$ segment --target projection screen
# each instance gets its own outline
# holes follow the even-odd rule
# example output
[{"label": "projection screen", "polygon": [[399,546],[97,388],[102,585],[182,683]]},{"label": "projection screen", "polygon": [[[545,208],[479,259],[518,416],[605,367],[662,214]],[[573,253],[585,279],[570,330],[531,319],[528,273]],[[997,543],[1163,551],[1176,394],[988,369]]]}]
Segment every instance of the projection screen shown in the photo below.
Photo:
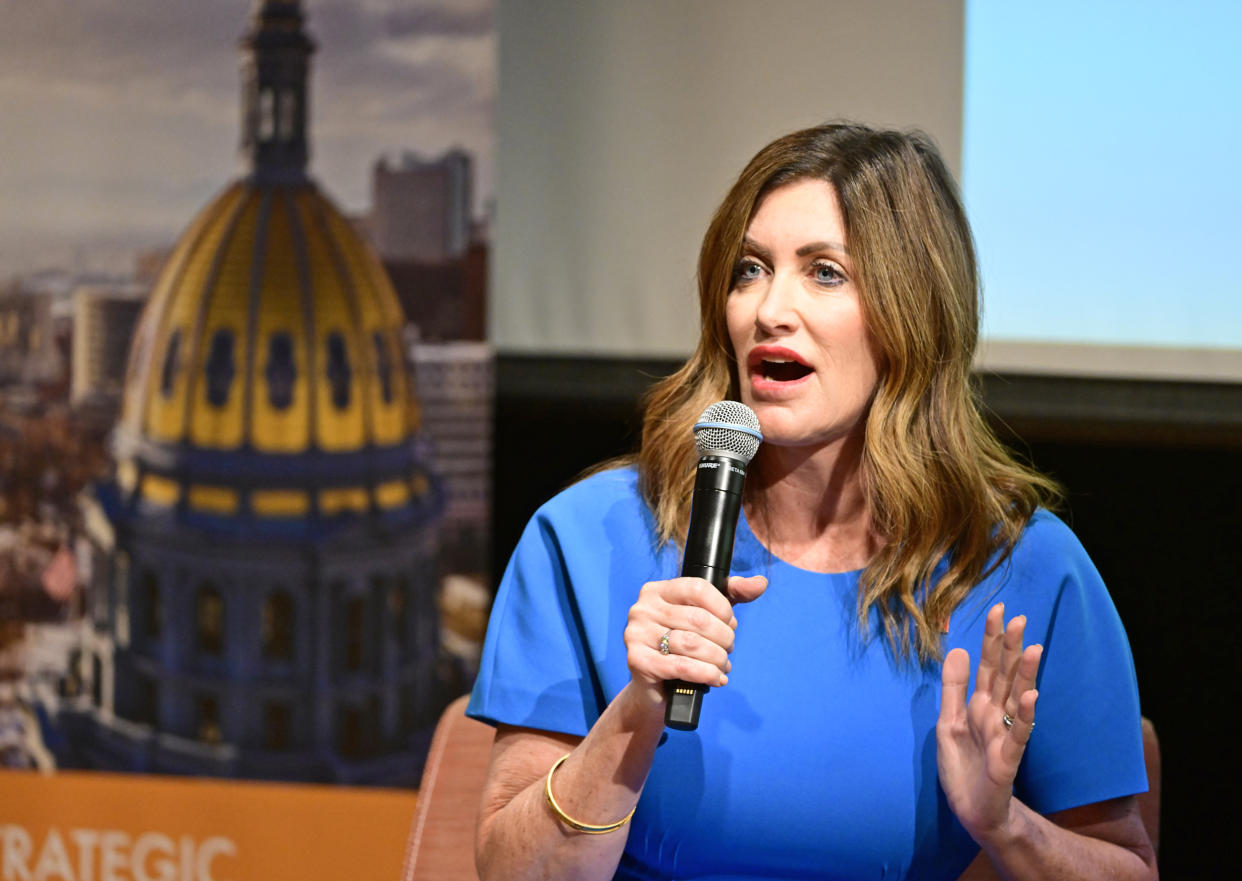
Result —
[{"label": "projection screen", "polygon": [[772,137],[809,124],[839,118],[922,129],[936,140],[961,183],[977,238],[985,288],[983,366],[999,371],[1221,380],[1242,380],[1242,264],[1237,260],[1242,177],[1235,156],[1242,128],[1242,65],[1226,45],[1242,18],[1228,3],[1202,2],[1174,10],[1155,3],[1039,4],[904,0],[869,2],[698,0],[501,0],[495,263],[490,298],[490,337],[502,353],[644,357],[684,356],[695,341],[694,273],[698,247],[711,213],[745,160]]}]

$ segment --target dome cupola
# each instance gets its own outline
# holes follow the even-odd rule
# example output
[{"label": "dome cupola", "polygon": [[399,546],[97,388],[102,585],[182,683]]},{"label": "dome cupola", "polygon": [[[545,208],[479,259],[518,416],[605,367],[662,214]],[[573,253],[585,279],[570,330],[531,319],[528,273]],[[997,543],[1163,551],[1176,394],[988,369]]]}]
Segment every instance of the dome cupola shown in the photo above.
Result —
[{"label": "dome cupola", "polygon": [[335,517],[370,514],[398,522],[431,511],[433,492],[416,443],[418,413],[403,343],[404,316],[390,282],[373,250],[306,173],[307,73],[313,44],[303,31],[300,2],[265,0],[256,4],[243,46],[244,148],[251,172],[227,187],[200,213],[180,239],[157,282],[140,321],[130,355],[122,417],[114,437],[121,507],[176,514],[193,522],[243,533],[274,531],[319,535]]},{"label": "dome cupola", "polygon": [[273,178],[283,177],[294,179],[304,176],[309,154],[307,133],[308,115],[307,87],[310,55],[314,52],[314,44],[304,32],[301,4],[295,0],[261,0],[255,4],[249,32],[242,38],[240,45],[243,51],[242,100],[242,149],[255,175]]}]

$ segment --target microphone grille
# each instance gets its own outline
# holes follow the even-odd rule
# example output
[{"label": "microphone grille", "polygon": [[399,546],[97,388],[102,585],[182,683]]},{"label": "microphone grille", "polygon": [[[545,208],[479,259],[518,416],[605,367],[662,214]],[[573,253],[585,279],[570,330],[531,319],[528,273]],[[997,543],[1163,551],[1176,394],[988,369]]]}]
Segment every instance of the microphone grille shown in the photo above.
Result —
[{"label": "microphone grille", "polygon": [[762,439],[758,418],[750,408],[740,402],[725,400],[713,404],[705,409],[694,427],[695,446],[701,456],[711,452],[724,453],[740,459],[748,464],[757,451]]}]

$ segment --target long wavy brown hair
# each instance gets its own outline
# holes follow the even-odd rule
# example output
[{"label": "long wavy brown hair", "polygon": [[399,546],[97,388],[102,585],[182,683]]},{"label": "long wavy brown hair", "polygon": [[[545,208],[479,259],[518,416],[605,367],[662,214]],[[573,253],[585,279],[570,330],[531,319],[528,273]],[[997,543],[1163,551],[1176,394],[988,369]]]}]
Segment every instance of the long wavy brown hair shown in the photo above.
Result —
[{"label": "long wavy brown hair", "polygon": [[[914,649],[922,662],[940,657],[942,628],[967,591],[1008,555],[1037,506],[1054,504],[1061,496],[1055,483],[1017,461],[997,439],[981,415],[970,371],[978,336],[980,294],[972,236],[954,182],[932,142],[921,133],[878,130],[856,124],[829,124],[788,134],[762,149],[747,165],[713,217],[703,241],[698,266],[701,334],[696,351],[677,372],[656,384],[648,393],[638,463],[642,493],[657,517],[660,542],[681,542],[688,527],[696,454],[690,429],[703,410],[718,399],[738,399],[738,370],[726,328],[725,308],[747,228],[762,198],[777,187],[806,178],[827,181],[837,193],[867,323],[881,357],[881,374],[866,420],[862,464],[863,484],[880,547],[863,572],[858,600],[859,623],[865,633],[872,609],[877,609],[894,652],[907,659]],[[937,577],[935,570],[943,559],[949,564]]]}]

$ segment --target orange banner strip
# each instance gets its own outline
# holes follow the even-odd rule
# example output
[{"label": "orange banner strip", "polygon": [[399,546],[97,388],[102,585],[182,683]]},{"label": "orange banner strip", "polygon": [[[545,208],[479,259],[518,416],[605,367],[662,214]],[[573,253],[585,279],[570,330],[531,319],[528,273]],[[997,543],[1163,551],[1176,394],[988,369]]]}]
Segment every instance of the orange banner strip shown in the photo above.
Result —
[{"label": "orange banner strip", "polygon": [[293,785],[138,775],[70,772],[42,775],[30,772],[0,771],[0,879],[7,881],[320,881],[347,879],[398,879],[417,796],[415,792],[298,784]]}]

